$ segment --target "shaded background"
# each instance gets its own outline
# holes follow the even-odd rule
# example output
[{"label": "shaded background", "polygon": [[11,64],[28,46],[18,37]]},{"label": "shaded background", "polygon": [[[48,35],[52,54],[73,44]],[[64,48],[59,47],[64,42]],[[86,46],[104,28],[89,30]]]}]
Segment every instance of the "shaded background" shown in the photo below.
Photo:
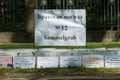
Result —
[{"label": "shaded background", "polygon": [[40,10],[47,9],[86,9],[87,15],[87,33],[86,38],[87,36],[87,42],[119,42],[120,40],[120,7],[120,0],[0,0],[0,39],[0,43],[28,43],[33,43],[34,41],[34,10],[37,9],[42,9]]}]

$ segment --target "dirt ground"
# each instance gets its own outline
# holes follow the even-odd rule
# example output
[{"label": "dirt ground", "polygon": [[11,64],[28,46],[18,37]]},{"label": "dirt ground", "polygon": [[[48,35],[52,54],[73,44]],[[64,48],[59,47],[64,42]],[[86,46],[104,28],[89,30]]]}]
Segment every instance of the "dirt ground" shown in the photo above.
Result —
[{"label": "dirt ground", "polygon": [[[70,78],[70,77],[73,78],[78,78],[76,79],[76,80],[80,80],[82,79],[77,79],[79,78],[82,78],[82,76],[85,80],[85,78],[89,78],[90,80],[94,80],[94,78],[110,78],[106,80],[112,80],[110,79],[115,80],[120,80],[120,71],[101,71],[87,72],[81,72],[77,71],[75,72],[70,73],[60,72],[46,72],[48,73],[44,72],[29,72],[31,73],[25,72],[18,72],[16,73],[12,72],[8,72],[0,73],[0,80],[57,80],[59,78],[65,78],[67,79],[64,79],[65,80],[68,80],[67,78]],[[62,79],[60,79],[58,80],[64,80]],[[74,80],[72,79],[68,79],[70,80]],[[91,78],[93,79],[90,79]]]}]

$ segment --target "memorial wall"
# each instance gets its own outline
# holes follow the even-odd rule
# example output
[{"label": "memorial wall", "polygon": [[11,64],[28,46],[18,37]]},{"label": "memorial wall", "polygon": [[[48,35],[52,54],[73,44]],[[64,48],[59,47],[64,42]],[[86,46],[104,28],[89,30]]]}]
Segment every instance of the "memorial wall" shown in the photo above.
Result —
[{"label": "memorial wall", "polygon": [[[87,49],[89,48],[81,49],[63,49],[49,48],[51,45],[52,47],[59,46],[86,46],[86,10],[84,9],[74,9],[70,10],[66,9],[62,10],[61,9],[41,10],[38,9],[34,10],[33,8],[34,12],[34,18],[32,21],[32,23],[34,19],[34,41],[35,46],[43,46],[48,48],[32,49],[0,49],[0,68],[56,68],[73,67],[77,67],[84,66],[90,68],[120,68],[120,57],[119,59],[120,53],[120,49],[118,48],[111,49],[109,48],[103,48]],[[94,36],[92,36],[92,40],[94,38],[99,39]],[[97,37],[100,37],[98,34],[97,35]],[[29,29],[27,29],[28,31],[29,33]],[[19,39],[17,36],[18,39],[19,41]]]},{"label": "memorial wall", "polygon": [[[120,49],[118,48],[114,49],[110,48],[108,49],[104,48],[90,49],[61,49],[49,48],[45,48],[43,49],[0,49],[0,68],[33,68],[56,68],[61,67],[59,68],[70,67],[77,67],[84,66],[90,68],[120,68]],[[35,66],[36,65],[38,66]]]}]

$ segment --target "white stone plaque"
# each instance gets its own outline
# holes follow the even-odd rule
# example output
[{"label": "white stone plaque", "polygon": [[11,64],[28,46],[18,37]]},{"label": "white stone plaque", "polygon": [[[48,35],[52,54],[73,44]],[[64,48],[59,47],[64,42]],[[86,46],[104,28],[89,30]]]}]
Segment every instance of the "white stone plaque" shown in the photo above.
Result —
[{"label": "white stone plaque", "polygon": [[13,67],[16,68],[35,68],[35,57],[29,57],[31,56],[25,57],[21,57],[23,56],[19,57],[13,57]]},{"label": "white stone plaque", "polygon": [[58,57],[37,57],[37,68],[57,68],[58,66],[58,60],[59,62]]},{"label": "white stone plaque", "polygon": [[76,56],[60,56],[60,67],[77,67],[81,66],[81,57],[79,56],[80,57]]},{"label": "white stone plaque", "polygon": [[90,68],[97,68],[104,67],[104,59],[103,55],[83,55],[83,65]]},{"label": "white stone plaque", "polygon": [[120,56],[105,56],[105,67],[108,68],[120,68]]}]

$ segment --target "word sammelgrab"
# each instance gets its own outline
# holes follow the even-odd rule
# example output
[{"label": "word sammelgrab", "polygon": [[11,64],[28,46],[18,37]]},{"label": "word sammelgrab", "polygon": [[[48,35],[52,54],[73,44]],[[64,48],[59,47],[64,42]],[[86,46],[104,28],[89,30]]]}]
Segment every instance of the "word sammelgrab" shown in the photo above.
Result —
[{"label": "word sammelgrab", "polygon": [[74,35],[70,36],[66,36],[64,35],[62,36],[44,36],[44,40],[62,40],[66,41],[71,40],[76,40],[76,36]]}]

